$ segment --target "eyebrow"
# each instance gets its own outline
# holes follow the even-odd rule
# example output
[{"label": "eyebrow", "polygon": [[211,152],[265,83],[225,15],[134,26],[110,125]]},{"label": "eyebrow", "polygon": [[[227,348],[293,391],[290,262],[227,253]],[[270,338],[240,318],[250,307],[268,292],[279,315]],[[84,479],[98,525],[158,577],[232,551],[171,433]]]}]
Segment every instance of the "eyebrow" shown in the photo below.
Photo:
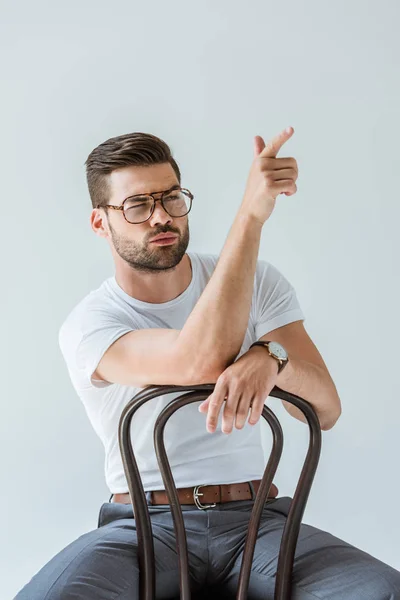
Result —
[{"label": "eyebrow", "polygon": [[[178,184],[176,184],[169,188],[169,189],[156,192],[152,192],[152,193],[157,194],[163,193],[171,191],[175,189],[180,189],[180,185]],[[144,192],[140,193],[127,196],[124,200],[137,196],[147,195],[151,195],[147,192]]]}]

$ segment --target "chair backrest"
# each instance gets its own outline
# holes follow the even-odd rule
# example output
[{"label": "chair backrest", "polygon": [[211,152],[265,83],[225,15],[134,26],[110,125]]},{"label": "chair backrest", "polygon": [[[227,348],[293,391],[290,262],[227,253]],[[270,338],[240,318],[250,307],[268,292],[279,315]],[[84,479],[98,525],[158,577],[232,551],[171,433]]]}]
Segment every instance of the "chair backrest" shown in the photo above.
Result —
[{"label": "chair backrest", "polygon": [[[145,600],[155,600],[155,562],[153,538],[147,502],[140,475],[134,455],[130,435],[130,425],[135,412],[146,402],[158,396],[172,393],[183,392],[179,397],[173,399],[160,413],[154,426],[154,437],[155,451],[171,509],[175,530],[180,576],[180,599],[190,600],[189,569],[186,533],[180,503],[163,441],[165,424],[175,411],[188,404],[204,400],[214,391],[215,383],[187,386],[175,386],[169,385],[149,386],[135,395],[125,407],[121,415],[119,425],[119,441],[122,459],[132,502],[137,531],[140,588],[140,599]],[[303,412],[309,425],[310,439],[308,451],[289,510],[282,536],[277,568],[274,600],[290,600],[291,585],[294,556],[301,522],[319,460],[321,449],[321,431],[318,418],[311,404],[303,399],[274,386],[269,396],[284,400],[293,404]],[[251,512],[238,583],[237,600],[243,600],[247,598],[250,575],[258,529],[263,508],[281,457],[283,446],[283,434],[281,426],[276,416],[268,406],[264,406],[262,416],[270,425],[273,437],[273,447]]]}]

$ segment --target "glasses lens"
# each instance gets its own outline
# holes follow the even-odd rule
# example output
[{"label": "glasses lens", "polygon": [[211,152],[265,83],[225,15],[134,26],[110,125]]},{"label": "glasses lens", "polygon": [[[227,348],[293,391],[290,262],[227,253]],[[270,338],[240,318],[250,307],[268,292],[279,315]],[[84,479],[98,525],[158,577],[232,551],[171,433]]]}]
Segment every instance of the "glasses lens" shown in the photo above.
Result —
[{"label": "glasses lens", "polygon": [[[139,223],[147,220],[150,216],[153,204],[152,197],[144,195],[130,199],[125,201],[124,206],[124,211],[126,219],[131,223]],[[191,205],[191,198],[185,191],[175,190],[164,196],[163,201],[166,211],[171,215],[169,216],[178,217],[183,216],[189,212]]]},{"label": "glasses lens", "polygon": [[191,204],[191,200],[189,196],[186,192],[179,190],[175,190],[164,196],[163,201],[166,211],[172,216],[177,217],[185,215],[190,209]]},{"label": "glasses lens", "polygon": [[150,215],[153,202],[152,198],[148,196],[143,196],[132,199],[126,200],[124,204],[124,213],[127,220],[131,223],[138,223],[146,220]]}]

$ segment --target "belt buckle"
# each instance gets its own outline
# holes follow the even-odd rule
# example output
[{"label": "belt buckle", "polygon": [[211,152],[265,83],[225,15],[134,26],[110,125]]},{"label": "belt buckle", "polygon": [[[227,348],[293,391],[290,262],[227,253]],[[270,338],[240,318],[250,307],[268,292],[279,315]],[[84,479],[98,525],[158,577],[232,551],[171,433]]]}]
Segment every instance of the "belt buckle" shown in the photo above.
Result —
[{"label": "belt buckle", "polygon": [[211,508],[216,506],[216,503],[204,505],[200,503],[199,498],[199,496],[201,496],[204,494],[199,492],[199,488],[210,484],[200,484],[202,485],[194,486],[193,495],[194,501],[198,509],[199,509],[203,510],[207,508]]}]

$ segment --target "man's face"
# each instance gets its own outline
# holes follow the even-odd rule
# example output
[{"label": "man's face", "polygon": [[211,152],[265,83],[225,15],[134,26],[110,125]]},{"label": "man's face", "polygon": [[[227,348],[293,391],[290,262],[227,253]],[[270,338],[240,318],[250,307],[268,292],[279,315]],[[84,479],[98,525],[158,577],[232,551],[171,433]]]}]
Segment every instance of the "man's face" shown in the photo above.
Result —
[{"label": "man's face", "polygon": [[[160,202],[156,202],[154,211],[149,220],[139,224],[131,224],[126,221],[122,212],[111,209],[105,211],[114,250],[120,257],[134,269],[144,272],[152,272],[170,269],[179,264],[185,254],[189,241],[188,215],[179,218],[170,216],[163,208]],[[110,180],[111,196],[108,204],[121,205],[124,199],[136,194],[158,192],[166,190],[179,183],[172,166],[168,163],[144,167],[133,166],[117,169],[110,174]],[[159,234],[169,232],[176,234],[178,238],[174,243],[166,245],[158,245],[149,241]],[[156,198],[161,198],[160,193]]]}]

